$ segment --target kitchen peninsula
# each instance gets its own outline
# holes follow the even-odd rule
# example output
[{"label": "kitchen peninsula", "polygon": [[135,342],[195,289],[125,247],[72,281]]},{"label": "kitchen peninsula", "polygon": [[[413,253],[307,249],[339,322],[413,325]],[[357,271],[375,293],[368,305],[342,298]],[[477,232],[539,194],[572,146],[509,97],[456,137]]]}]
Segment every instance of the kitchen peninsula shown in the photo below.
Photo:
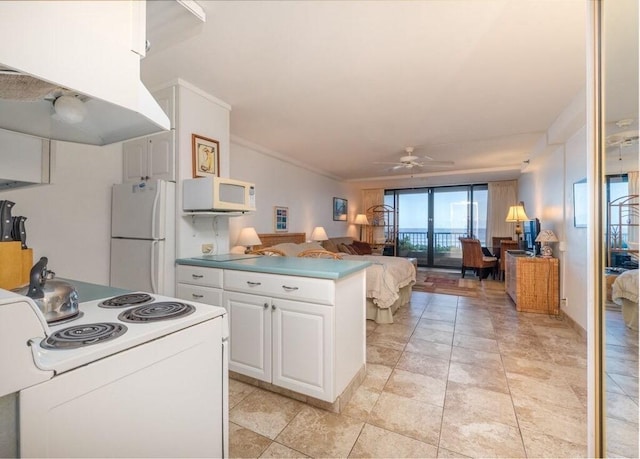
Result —
[{"label": "kitchen peninsula", "polygon": [[369,262],[307,258],[255,256],[251,255],[214,255],[177,259],[177,297],[225,307],[229,315],[230,337],[229,369],[231,377],[268,389],[283,393],[299,400],[339,413],[364,377],[366,356],[365,325],[365,270]]}]

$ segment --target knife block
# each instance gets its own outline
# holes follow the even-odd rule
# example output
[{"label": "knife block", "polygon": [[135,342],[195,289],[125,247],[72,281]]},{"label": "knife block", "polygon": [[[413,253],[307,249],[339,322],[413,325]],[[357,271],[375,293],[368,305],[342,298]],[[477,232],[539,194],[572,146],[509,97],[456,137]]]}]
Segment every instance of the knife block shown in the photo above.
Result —
[{"label": "knife block", "polygon": [[20,240],[10,242],[0,242],[0,288],[10,290],[28,284],[30,271],[33,264],[33,249],[22,249]]}]

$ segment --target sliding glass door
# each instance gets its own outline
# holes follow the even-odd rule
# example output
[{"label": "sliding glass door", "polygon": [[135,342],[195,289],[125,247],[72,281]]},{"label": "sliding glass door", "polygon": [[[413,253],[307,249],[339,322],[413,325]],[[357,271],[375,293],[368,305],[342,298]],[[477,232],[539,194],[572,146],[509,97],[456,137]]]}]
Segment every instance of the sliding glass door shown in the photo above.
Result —
[{"label": "sliding glass door", "polygon": [[461,264],[461,249],[459,238],[471,235],[480,239],[483,245],[486,231],[487,185],[465,185],[461,186],[438,187],[403,190],[388,190],[385,194],[385,204],[395,207],[398,220],[398,243],[397,252],[398,256],[417,258],[419,266],[460,268]]}]

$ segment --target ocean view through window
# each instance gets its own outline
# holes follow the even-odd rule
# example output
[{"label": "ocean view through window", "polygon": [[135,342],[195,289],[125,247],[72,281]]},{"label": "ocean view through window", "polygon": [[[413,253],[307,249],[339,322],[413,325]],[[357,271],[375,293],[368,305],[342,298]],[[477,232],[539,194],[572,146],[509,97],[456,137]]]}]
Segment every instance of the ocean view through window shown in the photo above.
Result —
[{"label": "ocean view through window", "polygon": [[485,184],[457,186],[424,188],[403,190],[385,190],[385,204],[395,208],[398,226],[397,249],[398,256],[417,258],[419,266],[446,267],[459,268],[462,254],[459,238],[471,235],[479,239],[484,246],[486,235],[488,186]]}]

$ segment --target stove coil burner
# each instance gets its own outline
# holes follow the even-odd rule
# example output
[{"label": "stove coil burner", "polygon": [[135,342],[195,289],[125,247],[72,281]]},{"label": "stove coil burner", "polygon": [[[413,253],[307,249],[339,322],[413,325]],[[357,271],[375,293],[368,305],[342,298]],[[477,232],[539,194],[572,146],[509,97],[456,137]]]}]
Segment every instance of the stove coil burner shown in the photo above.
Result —
[{"label": "stove coil burner", "polygon": [[189,315],[195,311],[195,307],[189,304],[171,301],[165,302],[158,302],[148,305],[140,306],[124,311],[118,315],[118,319],[125,322],[135,323],[146,322],[151,322],[175,319]]},{"label": "stove coil burner", "polygon": [[40,343],[41,347],[48,349],[60,350],[73,349],[100,343],[112,340],[122,335],[127,331],[127,327],[123,324],[104,322],[106,323],[83,324],[65,328],[55,332]]},{"label": "stove coil burner", "polygon": [[130,294],[126,294],[115,297],[102,301],[98,306],[105,308],[120,308],[133,306],[137,306],[149,303],[155,300],[150,294],[144,293],[132,293]]}]

